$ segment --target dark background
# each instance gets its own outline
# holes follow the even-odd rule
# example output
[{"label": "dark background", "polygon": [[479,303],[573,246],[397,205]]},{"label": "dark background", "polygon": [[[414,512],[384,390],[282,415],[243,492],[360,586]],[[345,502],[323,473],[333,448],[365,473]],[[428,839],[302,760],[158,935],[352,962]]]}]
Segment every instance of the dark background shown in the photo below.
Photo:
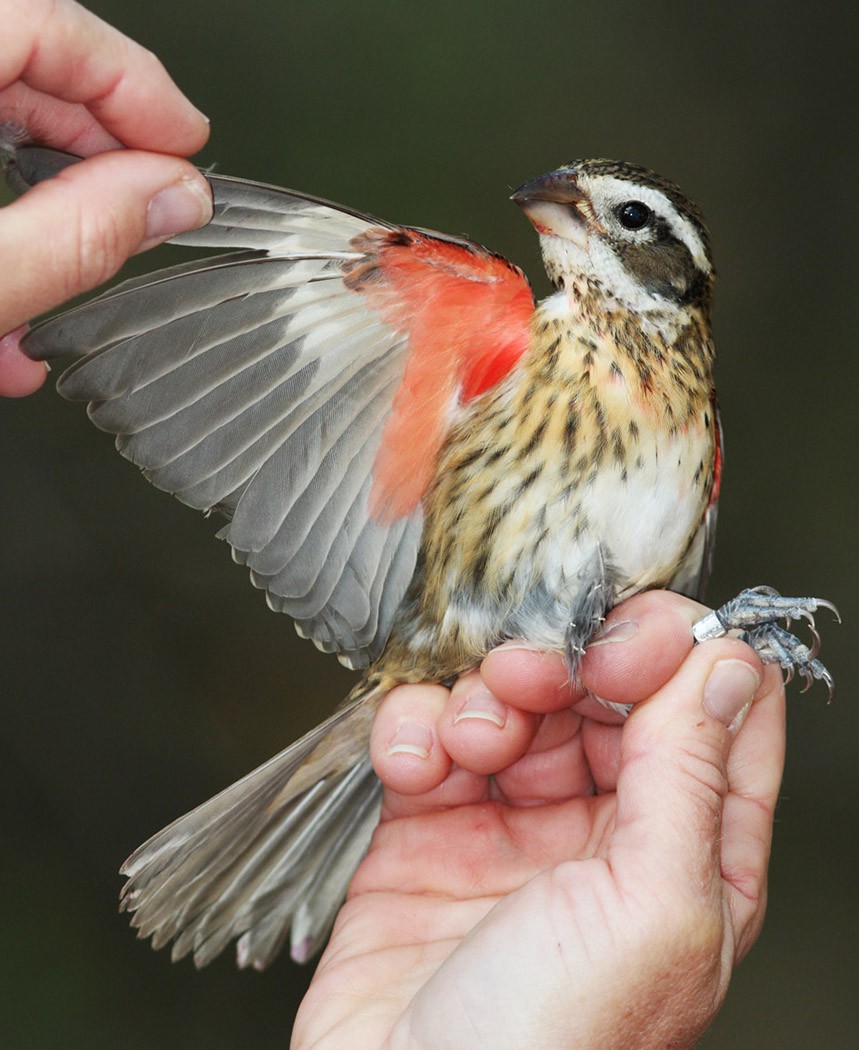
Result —
[{"label": "dark background", "polygon": [[[840,3],[655,3],[476,0],[434,4],[209,0],[98,0],[92,8],[158,53],[183,89],[212,118],[213,136],[201,160],[223,172],[293,186],[396,220],[469,235],[516,260],[545,292],[534,233],[506,197],[524,179],[579,156],[613,156],[641,162],[677,179],[709,216],[720,274],[716,308],[720,387],[728,454],[712,600],[723,601],[744,585],[767,582],[789,593],[814,593],[836,599],[846,622],[839,628],[822,615],[826,660],[839,682],[839,699],[827,707],[824,687],[789,693],[789,756],[776,829],[768,922],[759,943],[737,973],[726,1006],[703,1045],[708,1048],[855,1047],[859,1022],[857,814],[856,477],[857,466],[855,36]],[[310,972],[282,959],[266,975],[236,972],[229,952],[201,974],[136,941],[115,908],[118,863],[145,837],[294,739],[345,694],[352,677],[296,637],[288,621],[268,612],[207,521],[145,485],[77,406],[65,404],[48,388],[32,399],[0,404],[0,647],[3,909],[0,918],[0,982],[7,1047],[227,1050],[287,1045],[292,1017]],[[179,249],[162,249],[145,266],[178,258]]]}]

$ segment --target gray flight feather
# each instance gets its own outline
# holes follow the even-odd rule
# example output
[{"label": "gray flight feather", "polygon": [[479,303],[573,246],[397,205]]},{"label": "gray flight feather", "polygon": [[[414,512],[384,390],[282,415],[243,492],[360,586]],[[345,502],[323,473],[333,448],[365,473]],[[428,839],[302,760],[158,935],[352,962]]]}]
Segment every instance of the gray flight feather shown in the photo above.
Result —
[{"label": "gray flight feather", "polygon": [[[269,605],[294,617],[300,632],[353,667],[365,666],[380,653],[413,573],[423,524],[420,510],[393,525],[372,520],[369,509],[374,462],[407,355],[406,337],[390,328],[343,279],[342,262],[361,258],[350,242],[360,233],[385,224],[318,199],[255,183],[210,174],[215,201],[214,218],[205,228],[177,238],[178,243],[243,250],[182,264],[116,286],[96,298],[34,328],[25,341],[26,353],[41,360],[84,353],[61,377],[57,388],[68,399],[88,401],[93,423],[116,436],[117,447],[155,485],[203,512],[218,510],[230,520],[218,535],[231,544],[236,560],[250,568],[254,584],[267,589]],[[17,175],[30,183],[62,166],[48,150],[20,149],[16,154]]]},{"label": "gray flight feather", "polygon": [[[374,463],[406,363],[407,341],[344,282],[343,263],[360,260],[353,238],[383,223],[317,199],[246,181],[211,175],[215,216],[206,228],[176,239],[183,244],[236,250],[130,280],[32,329],[24,348],[34,359],[84,355],[62,375],[57,387],[67,399],[87,401],[93,423],[116,436],[117,447],[153,484],[198,510],[222,512],[228,523],[219,531],[273,608],[293,616],[297,630],[353,668],[363,667],[379,656],[414,571],[423,527],[421,508],[390,523],[370,514]],[[307,960],[325,938],[378,820],[381,792],[366,749],[380,687],[356,699],[275,758],[151,838],[124,864],[123,908],[133,912],[133,925],[158,948],[172,940],[174,959],[191,953],[200,967],[236,938],[239,965],[265,968],[291,931],[293,958]],[[21,189],[59,171],[74,159],[36,148],[18,148],[11,164],[12,181]]]},{"label": "gray flight feather", "polygon": [[211,174],[207,174],[214,196],[214,216],[204,228],[180,235],[173,242],[190,246],[223,248],[228,247],[262,249],[277,253],[344,256],[355,255],[348,244],[351,238],[371,227],[391,228],[389,223],[355,212],[323,199],[256,182]]}]

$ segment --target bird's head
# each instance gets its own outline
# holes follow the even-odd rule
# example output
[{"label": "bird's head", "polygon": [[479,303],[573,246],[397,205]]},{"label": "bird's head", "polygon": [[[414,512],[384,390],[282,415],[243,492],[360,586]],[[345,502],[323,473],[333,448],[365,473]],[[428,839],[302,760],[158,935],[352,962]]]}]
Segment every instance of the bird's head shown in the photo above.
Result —
[{"label": "bird's head", "polygon": [[527,181],[510,198],[520,205],[537,230],[547,274],[557,289],[579,289],[585,283],[636,314],[668,317],[694,310],[708,310],[714,274],[708,234],[700,210],[671,182],[642,167],[611,160],[581,160]]}]

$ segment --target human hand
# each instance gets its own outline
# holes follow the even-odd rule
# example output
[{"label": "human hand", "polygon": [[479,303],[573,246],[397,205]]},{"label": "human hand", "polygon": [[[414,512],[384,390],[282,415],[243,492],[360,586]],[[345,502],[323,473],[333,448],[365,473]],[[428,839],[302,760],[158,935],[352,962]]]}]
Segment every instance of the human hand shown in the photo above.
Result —
[{"label": "human hand", "polygon": [[720,1008],[734,966],[755,941],[763,920],[773,813],[784,760],[784,689],[777,669],[763,668],[750,648],[734,638],[692,647],[690,629],[703,607],[674,594],[649,591],[613,610],[606,627],[627,624],[588,649],[581,668],[584,686],[607,700],[637,704],[626,723],[579,690],[570,689],[561,658],[507,645],[488,655],[481,667],[448,690],[438,686],[401,686],[386,699],[374,725],[372,752],[385,792],[380,826],[358,871],[296,1022],[292,1046],[433,1049],[692,1047]]},{"label": "human hand", "polygon": [[201,149],[208,137],[208,121],[180,92],[155,56],[71,0],[0,0],[3,46],[0,56],[0,136],[16,135],[90,158],[41,184],[0,211],[3,276],[0,305],[0,395],[15,396],[32,392],[45,380],[45,365],[26,358],[18,347],[28,319],[110,278],[128,257],[185,230],[204,224],[211,217],[211,195],[205,179],[183,158]]}]

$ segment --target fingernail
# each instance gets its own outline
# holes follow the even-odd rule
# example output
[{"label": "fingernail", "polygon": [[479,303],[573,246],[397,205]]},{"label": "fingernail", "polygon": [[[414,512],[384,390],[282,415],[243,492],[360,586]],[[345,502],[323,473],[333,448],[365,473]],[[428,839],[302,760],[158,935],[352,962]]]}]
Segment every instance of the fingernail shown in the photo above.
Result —
[{"label": "fingernail", "polygon": [[433,738],[431,730],[425,725],[414,722],[404,722],[399,726],[390,743],[387,750],[387,755],[408,754],[424,759],[428,758],[432,749]]},{"label": "fingernail", "polygon": [[727,659],[719,662],[713,667],[705,685],[703,697],[703,705],[706,712],[733,731],[738,731],[744,721],[761,681],[760,677],[746,662],[735,659]]},{"label": "fingernail", "polygon": [[201,226],[210,220],[212,213],[212,202],[209,192],[197,178],[184,177],[179,181],[164,188],[153,197],[148,206],[145,233],[145,241],[162,240]]},{"label": "fingernail", "polygon": [[454,724],[467,719],[485,720],[491,722],[501,729],[506,725],[507,708],[485,687],[478,686],[470,691],[454,720]]},{"label": "fingernail", "polygon": [[588,647],[627,641],[636,635],[639,629],[639,623],[634,620],[621,620],[605,624],[594,636],[588,644]]}]

